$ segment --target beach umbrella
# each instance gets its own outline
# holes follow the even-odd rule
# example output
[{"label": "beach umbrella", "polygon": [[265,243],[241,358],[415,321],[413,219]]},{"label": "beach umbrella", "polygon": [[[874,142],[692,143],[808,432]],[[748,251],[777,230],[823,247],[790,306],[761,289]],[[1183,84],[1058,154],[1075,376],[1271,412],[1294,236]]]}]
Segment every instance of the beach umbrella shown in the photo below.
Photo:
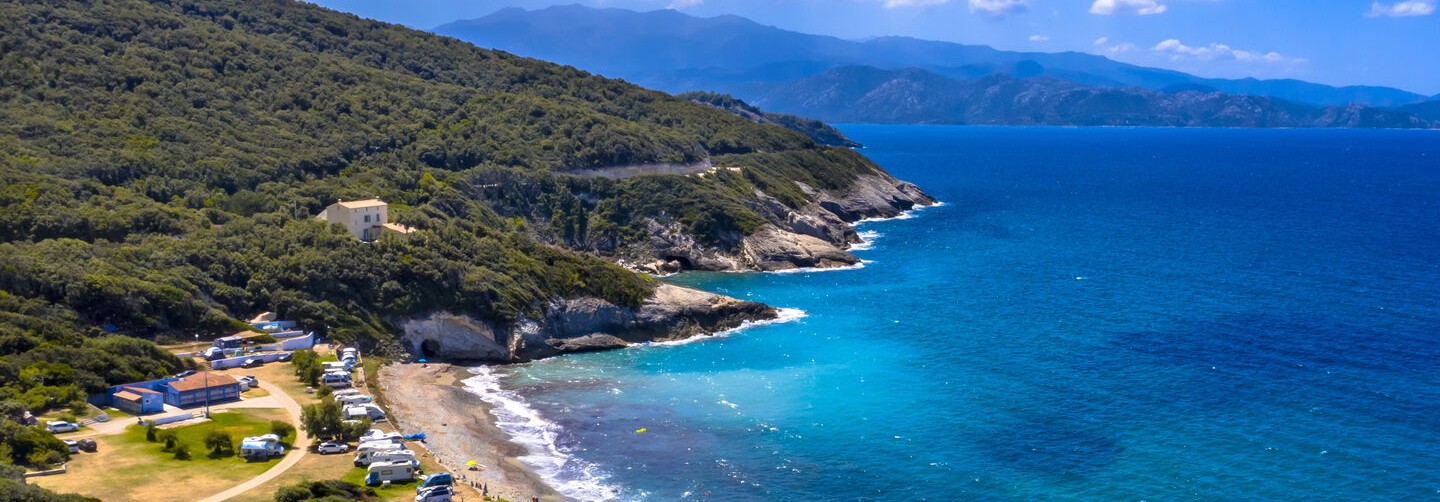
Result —
[{"label": "beach umbrella", "polygon": [[423,359],[419,359],[418,362],[422,363],[426,363],[428,362],[427,359],[421,358]]},{"label": "beach umbrella", "polygon": [[464,464],[468,467],[475,467],[478,463],[474,460],[469,460]]}]

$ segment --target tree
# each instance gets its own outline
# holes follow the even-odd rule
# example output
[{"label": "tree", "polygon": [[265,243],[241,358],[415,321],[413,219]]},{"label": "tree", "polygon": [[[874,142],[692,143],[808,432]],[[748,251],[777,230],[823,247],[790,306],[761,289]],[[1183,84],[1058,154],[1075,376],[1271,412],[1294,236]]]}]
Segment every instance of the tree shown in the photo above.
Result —
[{"label": "tree", "polygon": [[295,374],[301,382],[307,385],[312,386],[318,385],[318,381],[323,372],[323,365],[319,360],[319,356],[312,350],[306,349],[292,352],[292,357],[291,364]]},{"label": "tree", "polygon": [[372,424],[371,420],[368,418],[362,418],[356,421],[351,421],[342,424],[343,428],[341,435],[346,440],[357,440],[370,429]]},{"label": "tree", "polygon": [[204,442],[205,447],[211,450],[211,456],[216,458],[234,455],[234,442],[232,437],[228,434],[219,430],[213,430],[205,437]]},{"label": "tree", "polygon": [[326,399],[319,403],[306,406],[302,408],[301,421],[301,427],[312,436],[327,438],[336,436],[343,432],[343,419],[339,405],[334,400]]}]

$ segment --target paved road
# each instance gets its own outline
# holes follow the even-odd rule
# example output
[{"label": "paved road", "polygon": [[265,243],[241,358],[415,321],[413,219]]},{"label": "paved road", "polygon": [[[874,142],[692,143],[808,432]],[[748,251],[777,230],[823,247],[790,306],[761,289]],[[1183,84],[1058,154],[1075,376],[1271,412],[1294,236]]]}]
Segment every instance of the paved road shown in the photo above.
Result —
[{"label": "paved road", "polygon": [[291,415],[292,421],[297,427],[297,438],[292,448],[280,462],[263,473],[241,484],[204,499],[200,502],[220,502],[239,495],[270,481],[283,474],[307,455],[311,439],[304,431],[299,429],[301,407],[295,400],[278,387],[263,382],[259,385],[271,393],[268,397],[272,398]]}]

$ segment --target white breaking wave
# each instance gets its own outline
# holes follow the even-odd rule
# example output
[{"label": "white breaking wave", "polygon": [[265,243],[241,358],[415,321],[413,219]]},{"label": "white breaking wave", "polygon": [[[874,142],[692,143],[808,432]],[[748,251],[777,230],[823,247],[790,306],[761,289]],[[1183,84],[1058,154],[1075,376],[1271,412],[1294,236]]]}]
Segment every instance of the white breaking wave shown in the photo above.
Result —
[{"label": "white breaking wave", "polygon": [[[557,441],[562,431],[560,426],[546,419],[519,394],[501,387],[500,376],[488,365],[468,369],[476,376],[463,380],[464,388],[490,404],[498,428],[507,434],[512,442],[524,447],[527,454],[518,458],[534,470],[546,483],[568,498],[583,501],[601,501],[616,500],[622,497],[620,490],[604,482],[609,477],[599,466],[573,456],[557,447]],[[781,308],[775,319],[744,322],[739,326],[710,335],[698,335],[687,339],[665,342],[650,342],[631,346],[636,347],[681,345],[730,335],[751,328],[796,321],[808,316],[804,310],[789,308]]]},{"label": "white breaking wave", "polygon": [[743,321],[740,326],[711,334],[702,334],[679,340],[646,342],[631,347],[660,347],[677,346],[706,341],[718,338],[725,338],[738,332],[753,328],[796,321],[807,316],[806,312],[800,309],[788,308],[779,308],[775,319],[755,321]]},{"label": "white breaking wave", "polygon": [[858,236],[862,241],[851,246],[850,245],[849,251],[860,251],[872,249],[876,240],[884,235],[875,230],[865,230],[857,232]]},{"label": "white breaking wave", "polygon": [[852,270],[856,270],[864,268],[866,260],[862,260],[856,264],[840,267],[821,268],[819,267],[804,267],[789,269],[769,271],[764,273],[785,274],[824,272],[828,272]]},{"label": "white breaking wave", "polygon": [[851,223],[851,227],[857,227],[863,224],[884,221],[909,219],[915,217],[917,212],[927,209],[946,205],[942,202],[937,201],[935,204],[927,206],[916,206],[893,217],[885,217],[867,218]]},{"label": "white breaking wave", "polygon": [[561,430],[560,426],[545,419],[518,394],[500,387],[500,378],[491,367],[482,366],[468,369],[474,376],[463,381],[466,390],[477,395],[492,406],[491,413],[496,417],[496,425],[510,437],[511,441],[524,447],[528,453],[519,458],[559,492],[569,498],[584,501],[606,501],[621,498],[619,490],[603,482],[608,476],[595,465],[575,457],[559,449],[556,445]]}]

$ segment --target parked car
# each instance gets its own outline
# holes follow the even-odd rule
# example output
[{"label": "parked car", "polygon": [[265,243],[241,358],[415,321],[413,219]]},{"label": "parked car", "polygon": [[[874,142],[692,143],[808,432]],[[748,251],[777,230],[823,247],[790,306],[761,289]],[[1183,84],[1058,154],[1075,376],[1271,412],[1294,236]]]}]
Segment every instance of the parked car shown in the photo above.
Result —
[{"label": "parked car", "polygon": [[83,451],[92,453],[97,451],[98,447],[95,440],[86,438],[78,440],[78,444],[79,448]]},{"label": "parked car", "polygon": [[448,485],[441,485],[423,489],[415,498],[415,502],[447,502],[453,499],[453,491],[452,486]]},{"label": "parked car", "polygon": [[317,450],[320,454],[341,453],[347,452],[349,448],[348,444],[339,442],[323,442],[318,445]]},{"label": "parked car", "polygon": [[184,378],[196,374],[196,370],[186,370],[181,372],[174,375],[173,378]]},{"label": "parked car", "polygon": [[258,387],[258,379],[252,375],[246,375],[236,380],[251,388]]},{"label": "parked car", "polygon": [[292,357],[291,353],[286,352],[278,355],[277,361],[283,362],[287,362],[291,361]]},{"label": "parked car", "polygon": [[78,441],[74,440],[68,440],[63,440],[69,449],[69,453],[77,453],[80,451]]},{"label": "parked car", "polygon": [[263,366],[264,362],[257,358],[247,358],[242,362],[241,367],[247,368],[251,368]]},{"label": "parked car", "polygon": [[223,349],[218,347],[210,347],[205,350],[202,354],[203,358],[209,361],[218,359],[223,358],[225,354]]},{"label": "parked car", "polygon": [[61,421],[51,421],[47,422],[46,430],[52,433],[58,433],[78,431],[81,425],[74,423],[65,421]]}]

